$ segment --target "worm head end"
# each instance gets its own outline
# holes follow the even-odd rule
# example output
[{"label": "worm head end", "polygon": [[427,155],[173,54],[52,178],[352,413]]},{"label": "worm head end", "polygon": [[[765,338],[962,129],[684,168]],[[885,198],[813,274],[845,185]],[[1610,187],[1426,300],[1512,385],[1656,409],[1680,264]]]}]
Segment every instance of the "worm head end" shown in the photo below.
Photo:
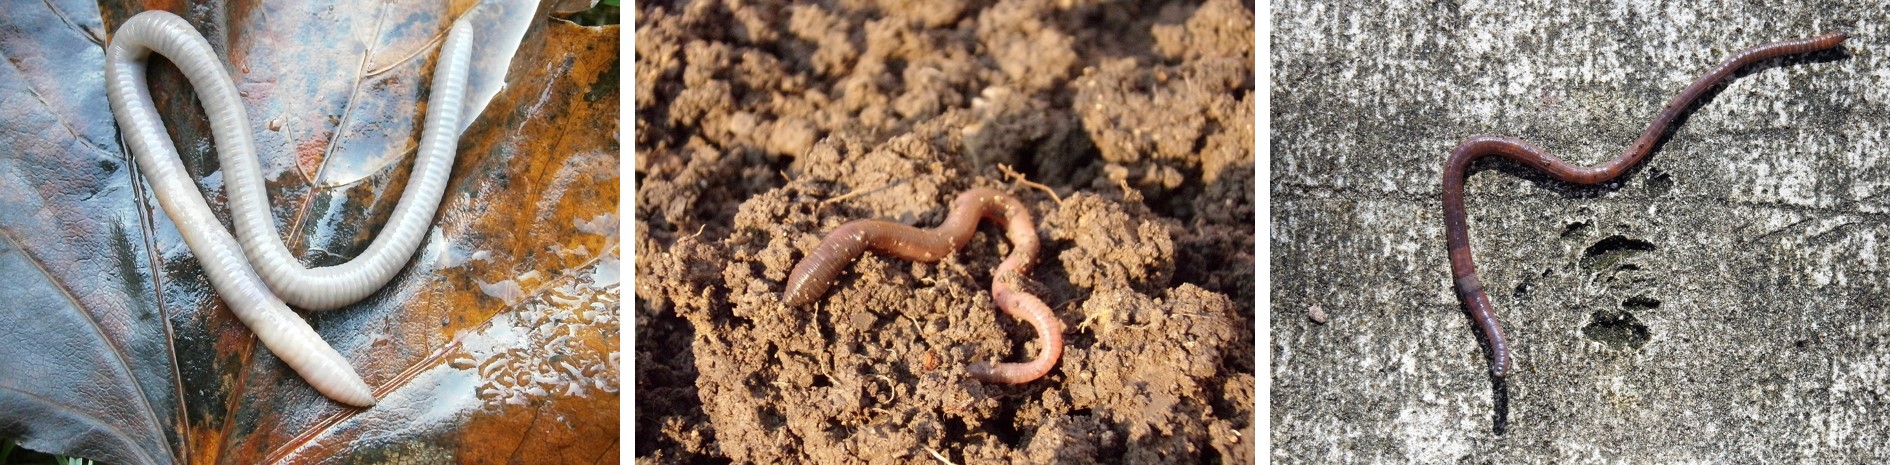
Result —
[{"label": "worm head end", "polygon": [[366,408],[375,406],[377,402],[370,387],[359,378],[347,380],[338,380],[339,382],[332,386],[324,393],[333,399],[342,403],[358,407]]},{"label": "worm head end", "polygon": [[972,363],[967,366],[967,370],[970,376],[976,379],[987,382],[995,382],[998,378],[994,368],[991,364],[980,362]]},{"label": "worm head end", "polygon": [[1814,50],[1820,50],[1838,47],[1850,37],[1848,33],[1844,30],[1834,29],[1823,33],[1810,39],[1814,46]]},{"label": "worm head end", "polygon": [[783,303],[792,308],[797,308],[802,307],[810,303],[815,295],[811,292],[809,292],[806,286],[799,282],[793,282],[788,285],[781,295]]},{"label": "worm head end", "polygon": [[826,292],[830,285],[831,277],[823,278],[812,277],[813,273],[796,270],[790,277],[781,295],[783,301],[787,306],[795,308],[802,307],[810,304]]}]

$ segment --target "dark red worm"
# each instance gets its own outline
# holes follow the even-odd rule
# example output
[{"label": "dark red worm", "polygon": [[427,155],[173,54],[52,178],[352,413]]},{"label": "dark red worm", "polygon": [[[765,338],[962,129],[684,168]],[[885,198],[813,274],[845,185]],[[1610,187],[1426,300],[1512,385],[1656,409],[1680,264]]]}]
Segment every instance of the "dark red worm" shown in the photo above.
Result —
[{"label": "dark red worm", "polygon": [[1833,49],[1848,38],[1845,32],[1828,32],[1819,36],[1758,46],[1738,53],[1696,80],[1672,99],[1624,153],[1592,168],[1572,165],[1521,139],[1502,135],[1479,135],[1467,139],[1453,150],[1443,170],[1443,197],[1448,251],[1456,290],[1472,318],[1491,345],[1491,373],[1498,378],[1506,377],[1511,368],[1508,345],[1496,320],[1493,308],[1475,272],[1468,233],[1463,193],[1468,168],[1474,160],[1487,156],[1499,156],[1520,162],[1564,182],[1580,184],[1595,184],[1611,180],[1645,158],[1677,117],[1707,91],[1739,69],[1762,60],[1782,56]]},{"label": "dark red worm", "polygon": [[1026,383],[1042,377],[1054,367],[1061,355],[1063,324],[1040,299],[1017,288],[1018,282],[1033,264],[1039,245],[1030,212],[1014,197],[993,189],[977,188],[962,193],[954,201],[945,221],[932,229],[921,229],[901,224],[875,220],[860,220],[847,223],[829,233],[818,246],[791,270],[783,296],[785,304],[796,307],[808,304],[823,294],[843,269],[868,248],[907,260],[933,262],[961,248],[975,231],[980,218],[990,219],[1005,229],[1014,249],[998,266],[993,276],[992,297],[997,306],[1012,317],[1032,322],[1043,345],[1034,361],[1021,363],[974,363],[967,368],[971,376],[985,382],[1012,384]]}]

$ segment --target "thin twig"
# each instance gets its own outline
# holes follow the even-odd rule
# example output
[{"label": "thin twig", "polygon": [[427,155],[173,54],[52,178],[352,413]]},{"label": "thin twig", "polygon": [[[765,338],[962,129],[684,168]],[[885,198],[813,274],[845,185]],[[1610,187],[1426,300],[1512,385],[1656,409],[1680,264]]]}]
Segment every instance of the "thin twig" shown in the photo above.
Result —
[{"label": "thin twig", "polygon": [[931,456],[939,461],[948,465],[956,465],[938,452],[928,446],[923,446]]},{"label": "thin twig", "polygon": [[824,205],[845,200],[851,198],[887,188],[905,182],[904,180],[899,180],[890,183],[886,183],[872,188],[857,189],[842,195],[820,201]]},{"label": "thin twig", "polygon": [[1052,189],[1042,184],[1030,181],[1023,175],[1005,164],[1001,164],[996,165],[1001,172],[1015,181],[1030,187],[1033,187],[1048,193],[1059,206],[1063,205],[1059,195]]}]

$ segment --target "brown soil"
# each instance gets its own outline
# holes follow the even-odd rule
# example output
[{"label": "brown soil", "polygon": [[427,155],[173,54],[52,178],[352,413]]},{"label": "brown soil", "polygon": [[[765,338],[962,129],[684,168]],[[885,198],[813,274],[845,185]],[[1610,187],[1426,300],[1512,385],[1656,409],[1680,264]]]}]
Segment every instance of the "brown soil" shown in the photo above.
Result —
[{"label": "brown soil", "polygon": [[[640,462],[937,463],[1250,463],[1254,454],[1253,6],[1231,1],[1159,4],[1065,0],[998,1],[846,0],[791,6],[712,1],[638,5],[636,91],[636,455]],[[1012,192],[1034,211],[1044,248],[1025,288],[1043,298],[1068,327],[1065,357],[1046,378],[1020,386],[989,385],[968,378],[964,365],[985,360],[1023,361],[1039,348],[1031,326],[999,313],[988,296],[992,270],[1011,246],[988,222],[964,249],[936,263],[914,263],[870,253],[857,260],[815,305],[791,309],[779,301],[787,273],[827,232],[848,221],[874,217],[928,228],[943,219],[947,203],[961,191],[982,185]],[[1057,194],[1008,177],[1004,166]]]}]

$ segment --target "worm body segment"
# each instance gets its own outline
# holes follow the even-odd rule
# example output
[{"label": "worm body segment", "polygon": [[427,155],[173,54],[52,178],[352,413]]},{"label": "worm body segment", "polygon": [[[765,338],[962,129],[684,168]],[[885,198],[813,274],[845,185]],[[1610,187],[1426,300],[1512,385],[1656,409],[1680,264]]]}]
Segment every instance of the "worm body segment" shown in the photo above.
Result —
[{"label": "worm body segment", "polygon": [[[237,234],[260,276],[289,304],[309,310],[330,310],[357,302],[385,285],[409,260],[433,222],[455,158],[468,79],[474,30],[469,21],[455,21],[450,28],[435,69],[420,144],[417,148],[411,177],[384,227],[359,255],[340,265],[306,269],[281,240],[264,190],[263,180],[246,124],[236,124],[231,139],[240,139],[244,143],[225,144],[219,131],[218,156],[228,184],[227,193]],[[224,150],[226,146],[243,147],[238,150]]]},{"label": "worm body segment", "polygon": [[850,222],[830,232],[810,254],[797,263],[789,275],[783,297],[787,305],[796,307],[808,304],[823,294],[843,269],[868,248],[911,261],[934,262],[955,251],[968,242],[980,219],[989,219],[1004,228],[1013,248],[993,274],[992,297],[997,306],[1012,317],[1032,323],[1041,340],[1041,349],[1034,360],[1021,363],[975,363],[967,367],[971,376],[985,382],[1015,384],[1030,382],[1048,373],[1061,356],[1063,326],[1048,306],[1035,296],[1019,289],[1018,282],[1033,264],[1039,243],[1029,211],[1013,196],[991,189],[979,188],[964,192],[955,199],[945,221],[936,227],[925,229],[877,220],[861,220]]},{"label": "worm body segment", "polygon": [[1596,184],[1613,179],[1644,159],[1678,116],[1710,89],[1739,69],[1764,59],[1834,49],[1848,37],[1844,32],[1829,32],[1818,36],[1764,45],[1739,52],[1696,80],[1670,100],[1638,138],[1621,155],[1592,167],[1572,165],[1521,139],[1500,135],[1478,135],[1465,140],[1452,151],[1445,165],[1442,180],[1447,246],[1456,291],[1478,328],[1489,342],[1491,351],[1491,374],[1500,379],[1513,369],[1507,342],[1496,319],[1494,309],[1475,272],[1470,245],[1463,193],[1468,168],[1475,160],[1488,156],[1497,156],[1514,160],[1562,181],[1578,184]]},{"label": "worm body segment", "polygon": [[[202,265],[207,278],[235,315],[273,352],[315,389],[334,400],[356,406],[374,406],[372,391],[353,368],[302,319],[287,307],[291,303],[311,309],[333,308],[351,303],[379,288],[410,258],[437,207],[455,149],[461,99],[469,67],[471,27],[463,21],[455,22],[444,47],[435,80],[436,103],[429,111],[414,176],[387,227],[362,255],[342,266],[305,270],[288,252],[277,235],[265,196],[248,119],[229,74],[205,39],[181,17],[155,9],[134,15],[115,32],[106,53],[107,96],[122,134],[160,203]],[[209,116],[229,199],[242,242],[222,227],[186,171],[156,112],[146,81],[147,58],[152,51],[167,57],[185,74]]]}]

